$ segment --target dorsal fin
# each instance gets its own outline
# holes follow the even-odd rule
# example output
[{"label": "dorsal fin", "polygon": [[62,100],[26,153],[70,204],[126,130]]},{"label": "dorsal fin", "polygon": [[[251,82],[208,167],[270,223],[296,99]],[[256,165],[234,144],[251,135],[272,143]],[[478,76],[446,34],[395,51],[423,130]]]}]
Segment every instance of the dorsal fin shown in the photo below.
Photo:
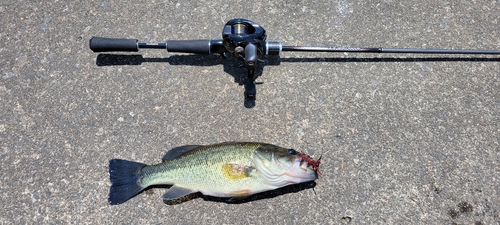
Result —
[{"label": "dorsal fin", "polygon": [[174,148],[170,150],[163,156],[162,161],[165,161],[174,159],[188,152],[198,148],[203,146],[201,145],[185,145],[187,146],[182,146]]}]

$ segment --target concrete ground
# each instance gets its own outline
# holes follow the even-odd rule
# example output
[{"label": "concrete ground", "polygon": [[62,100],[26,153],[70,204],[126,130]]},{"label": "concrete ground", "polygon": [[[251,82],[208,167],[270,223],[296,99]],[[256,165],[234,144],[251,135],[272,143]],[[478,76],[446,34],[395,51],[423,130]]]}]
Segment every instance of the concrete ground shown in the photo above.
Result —
[{"label": "concrete ground", "polygon": [[[266,29],[269,41],[281,41],[283,45],[424,48],[500,49],[500,1],[360,1],[344,0],[322,1],[186,1],[138,0],[125,3],[121,1],[24,1],[0,0],[0,197],[0,224],[374,224],[500,224],[500,56],[343,53],[303,53],[283,52],[277,62],[265,66],[258,87],[256,107],[244,108],[243,87],[238,84],[238,62],[218,57],[168,53],[162,50],[142,50],[137,53],[97,54],[89,49],[89,39],[94,36],[138,39],[143,42],[190,39],[220,39],[223,25],[232,18],[251,19]],[[152,164],[157,163],[168,149],[187,144],[210,144],[227,141],[255,141],[271,143],[307,152],[317,158],[322,153],[321,175],[315,186],[238,204],[230,204],[202,196],[176,205],[165,204],[161,199],[165,188],[154,188],[120,205],[112,206],[106,201],[110,185],[107,168],[109,159],[120,158]]]}]

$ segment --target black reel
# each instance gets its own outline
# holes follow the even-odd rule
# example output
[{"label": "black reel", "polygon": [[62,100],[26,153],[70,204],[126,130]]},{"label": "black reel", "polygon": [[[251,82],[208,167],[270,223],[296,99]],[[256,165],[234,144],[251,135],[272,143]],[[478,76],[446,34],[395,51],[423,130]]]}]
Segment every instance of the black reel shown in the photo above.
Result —
[{"label": "black reel", "polygon": [[241,59],[244,61],[244,65],[248,71],[248,75],[244,82],[245,90],[245,103],[254,104],[256,97],[255,71],[259,62],[263,62],[264,52],[264,48],[266,45],[266,32],[261,26],[249,20],[243,19],[233,19],[228,21],[224,27],[222,32],[223,42],[225,49],[236,57]]}]

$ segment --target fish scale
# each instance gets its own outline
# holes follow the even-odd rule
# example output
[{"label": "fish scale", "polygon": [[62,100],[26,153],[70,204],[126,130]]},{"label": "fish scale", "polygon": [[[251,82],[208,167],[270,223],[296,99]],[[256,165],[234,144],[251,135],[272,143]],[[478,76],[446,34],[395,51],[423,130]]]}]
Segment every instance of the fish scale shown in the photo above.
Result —
[{"label": "fish scale", "polygon": [[[233,163],[251,166],[251,160],[242,160],[242,158],[250,159],[253,158],[253,153],[260,145],[256,144],[250,145],[219,145],[204,147],[197,149],[172,160],[167,163],[162,163],[143,168],[142,170],[144,179],[141,185],[146,186],[162,184],[178,184],[181,186],[188,186],[195,187],[201,184],[211,186],[219,184],[227,184],[230,180],[224,176],[221,169],[224,164]],[[211,151],[211,149],[216,149]]]}]

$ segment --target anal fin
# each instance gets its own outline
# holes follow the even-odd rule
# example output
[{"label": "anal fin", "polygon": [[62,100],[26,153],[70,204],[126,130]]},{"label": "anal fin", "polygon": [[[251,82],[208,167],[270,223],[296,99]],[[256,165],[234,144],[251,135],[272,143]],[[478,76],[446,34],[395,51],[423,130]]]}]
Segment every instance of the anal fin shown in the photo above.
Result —
[{"label": "anal fin", "polygon": [[196,192],[192,190],[187,188],[181,187],[174,185],[163,195],[163,200],[165,201],[169,201],[177,199]]}]

